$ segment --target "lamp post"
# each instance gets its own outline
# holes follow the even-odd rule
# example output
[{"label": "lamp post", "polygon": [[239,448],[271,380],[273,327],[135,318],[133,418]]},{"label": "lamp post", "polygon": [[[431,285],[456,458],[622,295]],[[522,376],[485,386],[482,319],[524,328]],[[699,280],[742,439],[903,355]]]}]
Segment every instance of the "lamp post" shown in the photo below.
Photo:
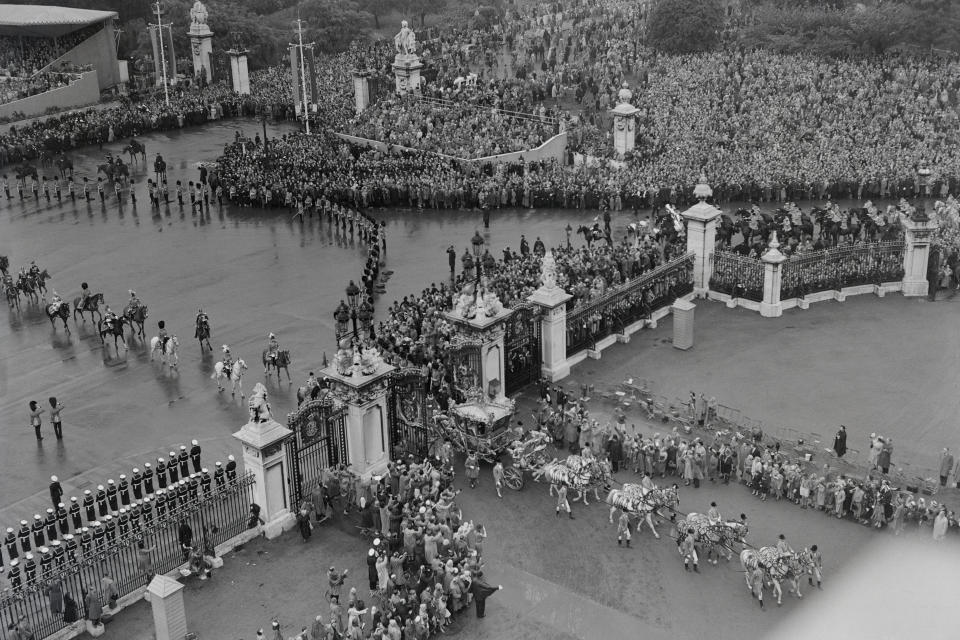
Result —
[{"label": "lamp post", "polygon": [[338,343],[346,334],[348,330],[348,325],[350,318],[350,312],[345,302],[341,300],[339,305],[333,314],[336,321],[336,338]]},{"label": "lamp post", "polygon": [[483,238],[477,230],[471,240],[474,259],[474,265],[476,273],[476,283],[479,288],[481,276],[481,258],[483,251],[483,247],[485,243]]},{"label": "lamp post", "polygon": [[351,279],[345,290],[350,311],[350,316],[352,321],[353,335],[354,337],[358,337],[358,329],[357,322],[358,318],[357,313],[359,308],[360,294],[360,289]]}]

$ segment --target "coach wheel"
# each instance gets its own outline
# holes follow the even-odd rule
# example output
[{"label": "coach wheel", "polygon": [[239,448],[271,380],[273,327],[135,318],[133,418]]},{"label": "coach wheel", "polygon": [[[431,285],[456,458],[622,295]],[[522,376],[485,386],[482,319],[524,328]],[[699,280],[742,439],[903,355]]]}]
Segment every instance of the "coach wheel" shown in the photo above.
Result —
[{"label": "coach wheel", "polygon": [[510,467],[504,470],[504,481],[507,487],[513,490],[522,490],[524,483],[524,478],[522,472],[513,467]]}]

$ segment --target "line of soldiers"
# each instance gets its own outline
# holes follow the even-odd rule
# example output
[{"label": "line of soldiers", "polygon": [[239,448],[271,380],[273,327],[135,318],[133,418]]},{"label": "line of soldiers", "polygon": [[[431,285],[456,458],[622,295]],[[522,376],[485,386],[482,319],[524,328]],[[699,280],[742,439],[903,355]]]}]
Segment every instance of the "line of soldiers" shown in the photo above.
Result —
[{"label": "line of soldiers", "polygon": [[[147,462],[142,470],[135,468],[129,482],[125,474],[121,474],[119,484],[109,479],[106,486],[98,485],[95,495],[90,489],[84,491],[82,501],[75,496],[71,497],[68,505],[62,501],[63,491],[56,475],[51,477],[50,496],[55,508],[47,508],[45,517],[35,514],[31,525],[27,520],[21,520],[19,530],[8,527],[3,538],[7,559],[7,582],[14,593],[37,586],[38,572],[41,581],[49,579],[55,569],[61,571],[77,560],[79,549],[83,558],[131,535],[139,536],[154,523],[154,518],[163,518],[176,509],[211,495],[215,485],[217,493],[223,491],[237,480],[237,464],[234,456],[229,454],[227,464],[217,461],[213,473],[201,466],[201,449],[197,440],[192,440],[191,450],[181,445],[179,453],[171,451],[168,459],[158,458],[156,467]],[[0,564],[0,575],[5,570]]]}]

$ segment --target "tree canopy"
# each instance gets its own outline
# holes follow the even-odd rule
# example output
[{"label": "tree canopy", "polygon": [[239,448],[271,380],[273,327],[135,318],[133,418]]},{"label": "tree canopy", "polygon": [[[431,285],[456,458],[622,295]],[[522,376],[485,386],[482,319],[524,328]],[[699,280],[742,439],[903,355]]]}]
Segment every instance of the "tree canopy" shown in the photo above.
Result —
[{"label": "tree canopy", "polygon": [[691,53],[711,50],[720,42],[720,31],[724,23],[724,11],[720,0],[656,0],[651,8],[647,23],[647,42],[652,48],[669,53]]}]

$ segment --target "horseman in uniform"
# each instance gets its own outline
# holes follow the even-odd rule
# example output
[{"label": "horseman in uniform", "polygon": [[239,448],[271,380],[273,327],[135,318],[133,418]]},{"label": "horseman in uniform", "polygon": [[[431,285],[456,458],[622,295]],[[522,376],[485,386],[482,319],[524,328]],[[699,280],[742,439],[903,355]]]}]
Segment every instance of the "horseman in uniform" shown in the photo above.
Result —
[{"label": "horseman in uniform", "polygon": [[82,310],[86,308],[87,301],[90,295],[88,283],[84,282],[81,285],[81,289],[79,303],[79,308]]},{"label": "horseman in uniform", "polygon": [[[279,345],[275,335],[272,331],[269,335],[269,341],[267,347],[267,352],[266,357],[269,363],[272,363],[276,368],[276,364],[279,351]],[[268,366],[265,366],[264,373],[268,373]]]},{"label": "horseman in uniform", "polygon": [[134,311],[140,308],[142,304],[135,291],[129,289],[130,299],[127,306],[127,310]]},{"label": "horseman in uniform", "polygon": [[56,291],[53,291],[50,305],[52,309],[53,313],[57,313],[64,302]]},{"label": "horseman in uniform", "polygon": [[159,345],[161,354],[165,353],[165,347],[169,338],[168,334],[165,328],[165,321],[161,320],[158,323],[158,333]]},{"label": "horseman in uniform", "polygon": [[119,317],[113,312],[111,308],[107,305],[104,312],[103,317],[103,322],[105,326],[113,330],[113,324]]},{"label": "horseman in uniform", "polygon": [[209,320],[207,315],[201,307],[198,311],[196,318],[196,326],[195,337],[199,339],[201,328],[205,327],[209,327]]},{"label": "horseman in uniform", "polygon": [[223,356],[222,363],[224,372],[229,376],[232,375],[233,359],[228,345],[223,345],[222,350],[224,355]]},{"label": "horseman in uniform", "polygon": [[40,270],[38,266],[36,265],[35,261],[31,261],[31,266],[30,266],[28,275],[36,282],[39,280]]}]

